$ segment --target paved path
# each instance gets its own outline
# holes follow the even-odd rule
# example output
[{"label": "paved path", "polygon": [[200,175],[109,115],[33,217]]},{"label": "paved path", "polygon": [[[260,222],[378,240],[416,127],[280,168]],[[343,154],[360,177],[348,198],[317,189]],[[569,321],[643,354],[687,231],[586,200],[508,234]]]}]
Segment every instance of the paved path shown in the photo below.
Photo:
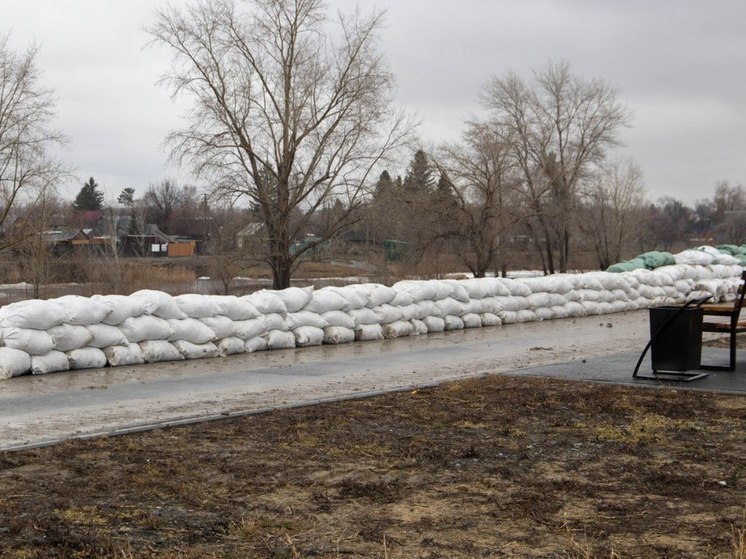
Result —
[{"label": "paved path", "polygon": [[623,350],[639,352],[648,340],[647,312],[637,312],[460,331],[382,341],[257,353],[226,358],[90,370],[21,377],[0,382],[0,449],[24,448],[71,438],[122,432],[341,398],[347,398],[491,373],[512,371],[556,363],[572,363],[579,368],[600,356],[607,356]]}]

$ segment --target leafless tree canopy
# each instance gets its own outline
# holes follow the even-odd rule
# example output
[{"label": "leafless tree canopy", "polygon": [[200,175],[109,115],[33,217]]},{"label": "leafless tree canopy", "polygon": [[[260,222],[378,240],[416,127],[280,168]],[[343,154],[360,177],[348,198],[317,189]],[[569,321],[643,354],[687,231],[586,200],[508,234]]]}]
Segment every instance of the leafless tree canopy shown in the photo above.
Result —
[{"label": "leafless tree canopy", "polygon": [[348,210],[327,234],[333,235],[350,224],[350,216],[363,199],[363,186],[372,168],[407,139],[409,123],[391,109],[393,78],[377,48],[376,33],[381,24],[381,14],[340,16],[337,22],[328,21],[321,0],[253,0],[238,6],[227,0],[203,0],[187,8],[169,8],[158,13],[157,23],[149,29],[156,42],[168,46],[173,52],[173,66],[164,80],[175,96],[187,96],[194,100],[189,127],[169,135],[174,159],[212,181],[215,190],[226,196],[247,197],[259,210],[269,238],[267,260],[273,268],[275,287],[285,287],[302,251],[291,255],[290,244],[305,227],[306,219],[290,220],[294,212],[308,218],[329,199],[340,199]]},{"label": "leafless tree canopy", "polygon": [[39,200],[45,190],[56,183],[64,174],[62,167],[50,157],[49,151],[64,142],[63,136],[49,127],[53,117],[54,101],[50,91],[39,85],[40,74],[35,64],[36,46],[19,55],[10,49],[8,35],[0,37],[0,228],[5,225],[14,208],[20,203],[29,204]]},{"label": "leafless tree canopy", "polygon": [[523,188],[531,214],[530,222],[535,238],[545,241],[544,257],[546,270],[554,273],[554,252],[558,253],[560,271],[566,271],[572,220],[576,207],[580,185],[594,173],[605,157],[607,149],[618,144],[618,131],[628,123],[627,110],[617,101],[618,93],[614,88],[600,80],[585,80],[571,74],[568,63],[550,63],[542,70],[534,74],[533,81],[528,82],[513,72],[502,78],[492,78],[481,91],[481,102],[490,112],[498,128],[510,130],[513,156],[523,176]]},{"label": "leafless tree canopy", "polygon": [[512,159],[508,132],[499,130],[486,122],[470,122],[461,143],[441,146],[438,155],[438,162],[442,175],[448,179],[441,182],[437,194],[439,198],[433,208],[438,214],[439,235],[460,240],[463,246],[459,253],[465,264],[476,277],[483,277],[490,266],[495,265],[504,236],[512,229],[519,214],[516,193],[519,182],[515,163]]}]

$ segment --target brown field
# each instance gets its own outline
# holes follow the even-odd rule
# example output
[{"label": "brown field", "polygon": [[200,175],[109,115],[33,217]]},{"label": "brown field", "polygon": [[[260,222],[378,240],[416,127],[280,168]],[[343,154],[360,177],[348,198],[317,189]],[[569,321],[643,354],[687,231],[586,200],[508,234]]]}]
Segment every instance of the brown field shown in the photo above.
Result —
[{"label": "brown field", "polygon": [[698,557],[743,558],[746,551],[746,397],[664,389],[637,389],[544,379],[492,376],[427,389],[88,441],[72,441],[46,448],[0,454],[0,557],[325,558],[364,557],[393,558],[536,557],[577,558]]}]

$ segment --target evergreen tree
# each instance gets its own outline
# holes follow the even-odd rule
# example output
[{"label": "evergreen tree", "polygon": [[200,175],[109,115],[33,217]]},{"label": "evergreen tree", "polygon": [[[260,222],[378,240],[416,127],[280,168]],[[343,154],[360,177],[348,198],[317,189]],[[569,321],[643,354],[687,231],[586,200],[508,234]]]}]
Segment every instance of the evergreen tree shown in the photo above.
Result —
[{"label": "evergreen tree", "polygon": [[103,207],[104,194],[99,190],[98,186],[93,177],[90,177],[88,182],[84,184],[80,191],[77,195],[73,203],[73,209],[80,211],[101,210]]},{"label": "evergreen tree", "polygon": [[123,189],[119,196],[117,200],[119,204],[123,206],[130,207],[134,205],[134,196],[135,188],[128,187]]},{"label": "evergreen tree", "polygon": [[404,189],[407,194],[424,194],[432,191],[435,183],[432,167],[427,156],[423,150],[417,150],[410,164],[410,166],[404,181]]},{"label": "evergreen tree", "polygon": [[394,182],[391,177],[388,171],[384,170],[381,174],[375,186],[374,194],[373,195],[375,200],[380,200],[391,194],[394,186]]}]

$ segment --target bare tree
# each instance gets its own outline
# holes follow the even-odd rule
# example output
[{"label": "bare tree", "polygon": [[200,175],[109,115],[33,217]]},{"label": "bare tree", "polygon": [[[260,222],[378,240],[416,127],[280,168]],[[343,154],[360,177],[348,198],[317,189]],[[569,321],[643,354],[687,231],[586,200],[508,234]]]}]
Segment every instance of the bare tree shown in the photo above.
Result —
[{"label": "bare tree", "polygon": [[636,164],[629,160],[618,159],[603,168],[589,183],[582,193],[583,203],[580,222],[582,231],[592,240],[600,268],[605,269],[610,265],[621,261],[625,249],[637,249],[633,243],[636,239],[645,202],[641,170]]},{"label": "bare tree", "polygon": [[516,190],[519,184],[515,163],[511,155],[510,145],[504,133],[498,133],[493,126],[482,122],[471,122],[468,126],[461,143],[446,145],[441,148],[438,157],[438,164],[441,170],[441,180],[435,194],[435,201],[428,209],[437,216],[433,223],[433,239],[443,238],[460,241],[464,248],[457,253],[475,277],[483,277],[489,268],[498,262],[501,244],[520,216],[516,201]]},{"label": "bare tree", "polygon": [[[190,127],[170,134],[173,159],[182,164],[190,164],[197,175],[209,179],[218,193],[235,198],[245,197],[259,209],[269,240],[265,261],[272,267],[275,288],[287,287],[302,254],[350,226],[356,209],[363,203],[366,178],[381,161],[408,139],[410,121],[391,110],[393,78],[378,50],[376,34],[381,24],[382,14],[340,16],[335,27],[327,20],[322,0],[253,0],[238,7],[228,0],[202,0],[185,9],[170,8],[158,12],[156,23],[149,30],[155,42],[169,47],[174,54],[172,70],[163,78],[174,96],[188,96],[194,100]],[[339,199],[347,210],[323,237],[294,253],[290,250],[293,241],[303,233],[309,218],[329,200]]]},{"label": "bare tree", "polygon": [[534,73],[533,82],[527,82],[513,72],[502,78],[493,78],[481,90],[481,100],[500,129],[510,129],[513,157],[522,173],[523,187],[531,213],[531,226],[547,272],[555,272],[554,251],[558,254],[559,272],[567,271],[570,240],[580,185],[594,173],[605,157],[607,148],[617,145],[617,133],[628,121],[627,111],[617,100],[618,92],[602,80],[585,80],[571,74],[568,63],[550,63],[542,70]]},{"label": "bare tree", "polygon": [[[35,64],[37,49],[34,45],[21,54],[14,53],[9,47],[9,35],[0,36],[0,229],[4,229],[16,206],[22,204],[28,207],[40,202],[46,190],[55,186],[68,172],[50,156],[50,152],[64,143],[65,139],[59,132],[52,130],[50,126],[54,113],[54,100],[51,91],[39,85],[40,73]],[[0,248],[6,248],[11,241],[6,239]]]}]

